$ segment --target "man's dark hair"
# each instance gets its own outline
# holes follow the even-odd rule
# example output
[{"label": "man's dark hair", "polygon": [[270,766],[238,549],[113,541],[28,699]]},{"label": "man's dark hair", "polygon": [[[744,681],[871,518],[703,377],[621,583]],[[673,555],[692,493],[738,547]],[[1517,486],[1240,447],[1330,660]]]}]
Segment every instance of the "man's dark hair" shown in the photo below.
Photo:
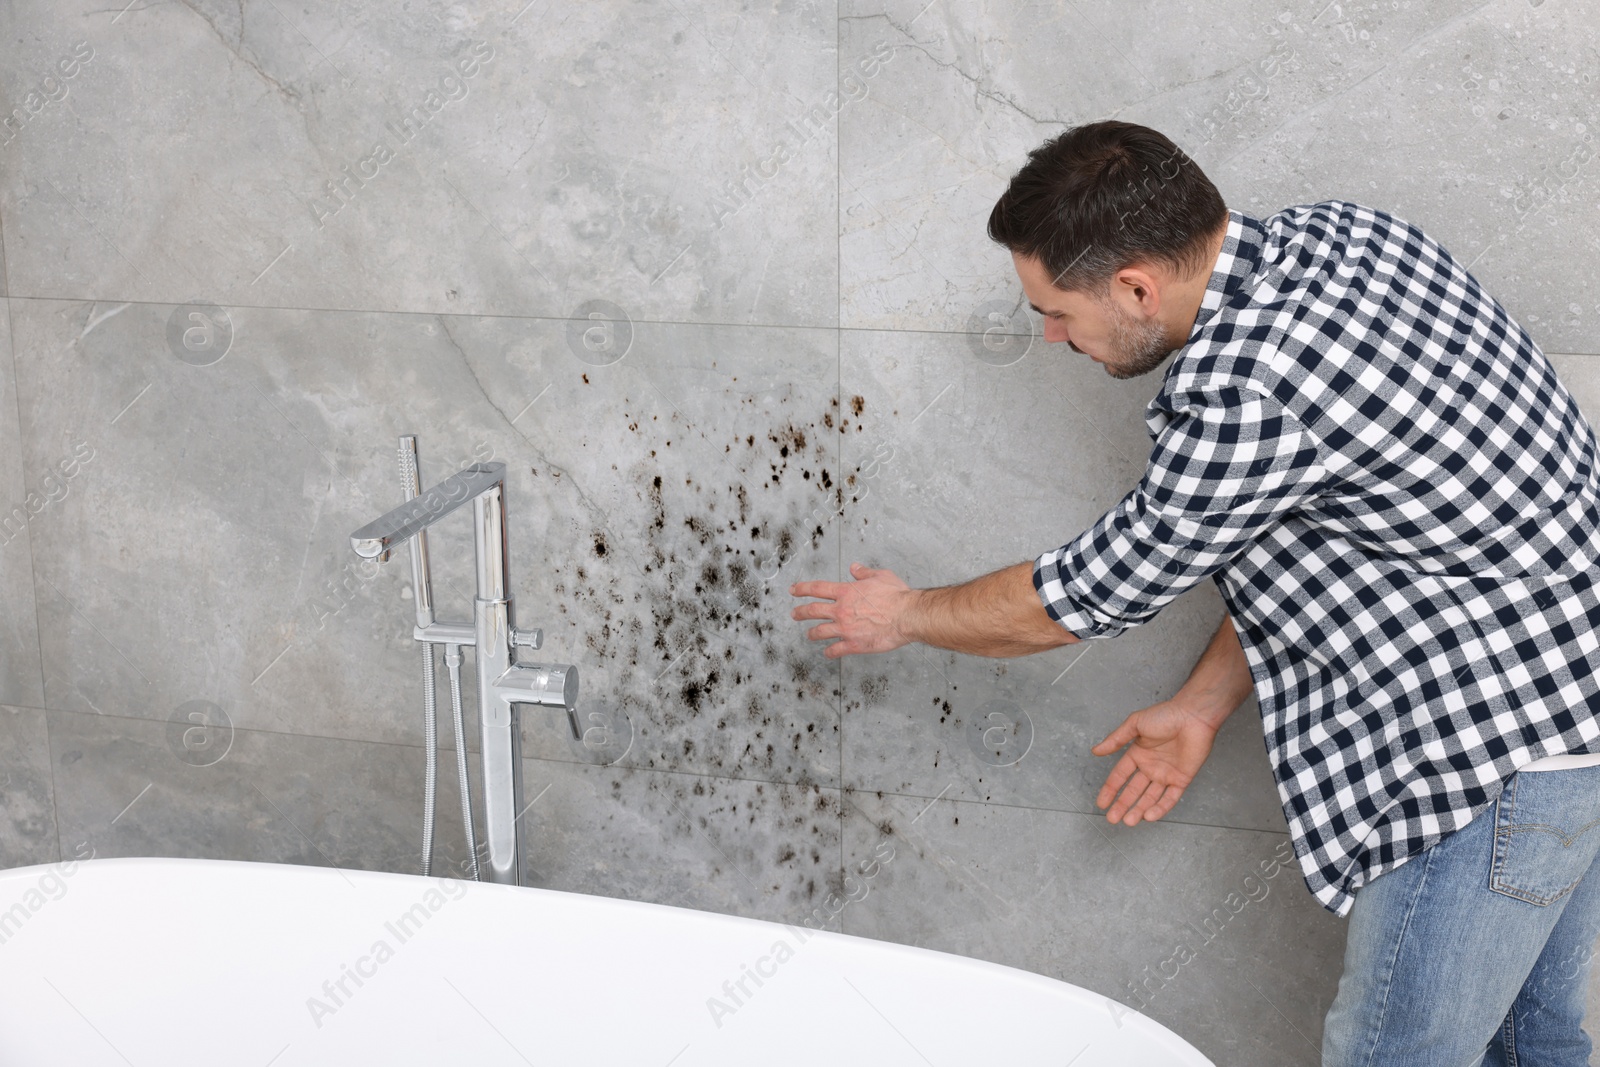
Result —
[{"label": "man's dark hair", "polygon": [[993,208],[988,223],[988,236],[1013,252],[1039,259],[1059,288],[1104,297],[1117,270],[1137,261],[1159,262],[1185,276],[1199,269],[1210,241],[1229,216],[1221,195],[1195,162],[1164,135],[1147,127],[1113,119],[1072,127],[1033,150]]}]

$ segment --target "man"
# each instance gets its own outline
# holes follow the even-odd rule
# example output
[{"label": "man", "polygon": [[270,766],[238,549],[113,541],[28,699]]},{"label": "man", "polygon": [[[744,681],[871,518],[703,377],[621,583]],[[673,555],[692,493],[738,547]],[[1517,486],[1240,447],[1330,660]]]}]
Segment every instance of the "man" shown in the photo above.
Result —
[{"label": "man", "polygon": [[1206,758],[1219,725],[1254,687],[1279,794],[1305,883],[1327,909],[1350,917],[1344,971],[1324,1028],[1323,1064],[1360,1065],[1588,1064],[1589,1040],[1581,1031],[1590,948],[1600,931],[1600,726],[1592,709],[1600,706],[1600,488],[1594,435],[1539,348],[1458,262],[1414,225],[1341,200],[1293,207],[1261,220],[1228,208],[1202,170],[1157,131],[1117,121],[1071,129],[1032,152],[992,211],[988,233],[1012,251],[1018,277],[1051,342],[1064,342],[1122,379],[1148,373],[1177,352],[1145,417],[1155,446],[1141,483],[1090,528],[1061,548],[958,586],[915,591],[890,572],[851,564],[851,582],[796,582],[795,596],[818,598],[793,609],[831,657],[893,650],[913,641],[983,656],[1014,656],[1123,633],[1208,576],[1220,589],[1228,614],[1188,681],[1172,699],[1134,713],[1092,751],[1103,756],[1127,746],[1096,801],[1129,827],[1169,812]]}]

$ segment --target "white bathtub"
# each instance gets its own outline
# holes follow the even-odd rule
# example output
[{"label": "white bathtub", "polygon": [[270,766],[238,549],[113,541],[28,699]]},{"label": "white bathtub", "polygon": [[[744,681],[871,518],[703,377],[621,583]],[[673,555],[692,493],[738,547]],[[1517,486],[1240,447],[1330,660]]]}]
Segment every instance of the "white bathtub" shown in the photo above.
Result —
[{"label": "white bathtub", "polygon": [[109,859],[0,871],[0,1065],[92,1067],[294,1067],[465,1063],[661,1067],[784,1065],[1139,1067],[1199,1067],[1210,1062],[1162,1026],[1085,989],[1008,967],[873,940],[659,905],[537,889],[301,866],[183,859]]}]

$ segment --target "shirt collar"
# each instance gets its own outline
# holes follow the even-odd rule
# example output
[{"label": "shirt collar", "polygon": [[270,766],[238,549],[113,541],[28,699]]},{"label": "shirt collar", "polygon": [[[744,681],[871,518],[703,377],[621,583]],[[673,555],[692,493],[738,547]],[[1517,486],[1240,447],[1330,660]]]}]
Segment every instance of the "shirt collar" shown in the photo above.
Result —
[{"label": "shirt collar", "polygon": [[1266,237],[1266,227],[1260,219],[1229,208],[1227,231],[1205,291],[1191,331],[1191,339],[1241,287],[1245,279],[1255,272],[1259,264]]}]

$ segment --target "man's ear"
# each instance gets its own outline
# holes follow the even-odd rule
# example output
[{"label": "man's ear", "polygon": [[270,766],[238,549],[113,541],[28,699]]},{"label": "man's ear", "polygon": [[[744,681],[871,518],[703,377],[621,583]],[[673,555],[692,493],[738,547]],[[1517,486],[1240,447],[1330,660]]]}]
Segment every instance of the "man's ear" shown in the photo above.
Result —
[{"label": "man's ear", "polygon": [[1131,296],[1146,314],[1153,315],[1160,313],[1161,293],[1159,280],[1153,273],[1139,265],[1130,265],[1117,272],[1112,281],[1112,298],[1123,298]]}]

